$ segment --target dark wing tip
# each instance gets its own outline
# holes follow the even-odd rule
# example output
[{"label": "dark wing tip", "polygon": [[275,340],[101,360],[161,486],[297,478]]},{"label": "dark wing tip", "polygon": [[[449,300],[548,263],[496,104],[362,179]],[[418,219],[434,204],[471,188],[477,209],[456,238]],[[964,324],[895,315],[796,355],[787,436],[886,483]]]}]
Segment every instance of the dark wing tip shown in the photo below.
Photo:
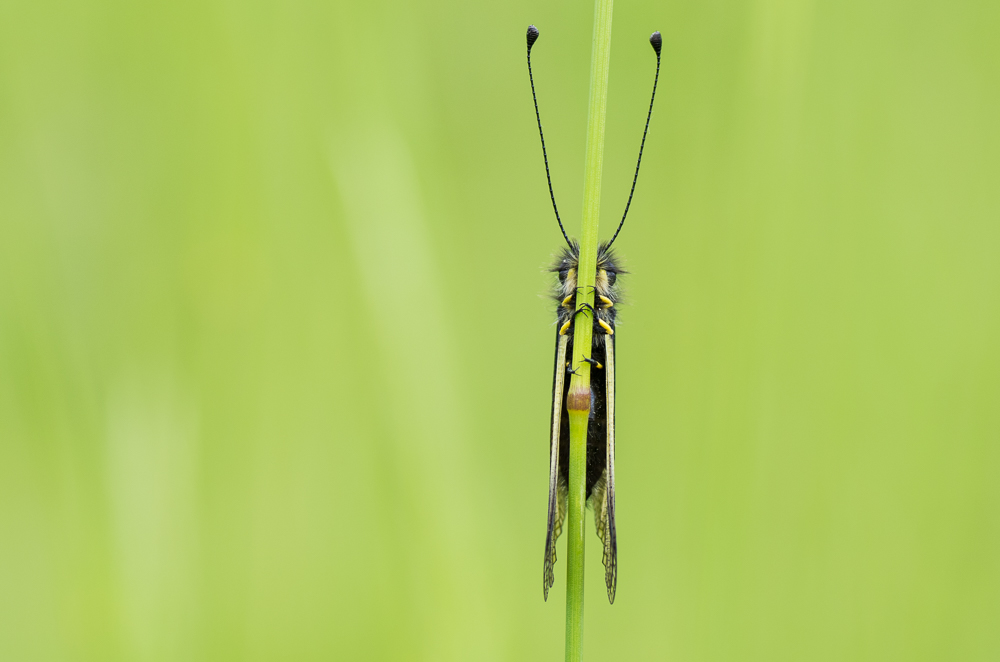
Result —
[{"label": "dark wing tip", "polygon": [[539,36],[539,32],[537,28],[533,25],[529,25],[526,36],[527,44],[527,48],[530,50],[535,42]]},{"label": "dark wing tip", "polygon": [[606,565],[606,585],[610,604],[613,604],[615,599],[617,582],[617,551],[616,548],[612,550],[610,564]]},{"label": "dark wing tip", "polygon": [[[649,40],[656,54],[658,58],[661,52],[662,40],[661,33],[658,31],[656,31],[651,35]],[[531,41],[529,36],[529,48]],[[530,33],[530,27],[529,29],[529,35]],[[537,37],[537,30],[536,35]]]},{"label": "dark wing tip", "polygon": [[612,554],[612,558],[609,564],[606,565],[606,586],[610,605],[613,604],[615,599],[617,580],[617,568],[616,549]]}]

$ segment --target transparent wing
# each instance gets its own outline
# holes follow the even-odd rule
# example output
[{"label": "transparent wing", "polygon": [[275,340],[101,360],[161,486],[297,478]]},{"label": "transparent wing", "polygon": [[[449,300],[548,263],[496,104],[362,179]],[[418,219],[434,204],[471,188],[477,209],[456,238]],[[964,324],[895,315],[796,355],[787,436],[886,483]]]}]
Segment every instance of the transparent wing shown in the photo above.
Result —
[{"label": "transparent wing", "polygon": [[617,575],[617,550],[615,508],[615,354],[615,335],[605,336],[605,347],[606,351],[605,370],[607,382],[606,389],[607,435],[606,466],[600,510],[595,509],[595,514],[598,533],[604,544],[603,563],[606,569],[606,583],[609,600],[612,604],[615,598]]},{"label": "transparent wing", "polygon": [[554,582],[554,567],[556,560],[556,542],[561,532],[566,510],[566,491],[562,488],[559,478],[559,458],[561,419],[562,415],[566,357],[569,335],[558,335],[557,340],[553,387],[550,446],[550,470],[549,485],[547,531],[543,572],[543,596],[547,601],[547,594]]}]

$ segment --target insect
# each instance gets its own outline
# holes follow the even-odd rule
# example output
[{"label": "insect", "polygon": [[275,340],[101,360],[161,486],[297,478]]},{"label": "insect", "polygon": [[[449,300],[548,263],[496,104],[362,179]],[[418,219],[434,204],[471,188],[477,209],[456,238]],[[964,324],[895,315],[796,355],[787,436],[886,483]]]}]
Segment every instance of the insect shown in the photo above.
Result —
[{"label": "insect", "polygon": [[554,567],[556,560],[556,542],[561,533],[567,508],[569,463],[569,420],[565,404],[571,380],[566,376],[576,371],[567,358],[573,356],[573,326],[579,318],[593,323],[593,339],[589,358],[583,359],[592,365],[591,399],[586,448],[586,497],[594,512],[597,533],[603,544],[603,561],[609,601],[614,603],[617,581],[617,538],[615,514],[615,412],[616,304],[620,299],[618,276],[625,273],[611,248],[623,226],[633,197],[652,111],[659,74],[662,39],[658,31],[649,37],[657,59],[653,89],[632,185],[621,221],[611,240],[598,247],[594,295],[595,306],[577,306],[579,244],[569,238],[561,222],[554,195],[531,66],[531,50],[540,33],[532,24],[527,31],[527,56],[528,70],[550,196],[556,219],[567,245],[551,269],[559,278],[553,295],[557,303],[557,329],[551,417],[548,511],[543,574],[543,595],[545,599],[554,581]]}]

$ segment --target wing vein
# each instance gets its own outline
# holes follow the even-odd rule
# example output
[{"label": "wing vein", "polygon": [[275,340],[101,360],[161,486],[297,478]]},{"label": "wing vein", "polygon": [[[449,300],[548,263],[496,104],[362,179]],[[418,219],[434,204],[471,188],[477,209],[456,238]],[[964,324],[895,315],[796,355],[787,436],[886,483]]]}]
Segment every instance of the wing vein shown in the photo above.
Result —
[{"label": "wing vein", "polygon": [[617,550],[615,508],[615,368],[615,336],[605,336],[606,362],[606,396],[607,426],[605,506],[605,516],[607,520],[604,533],[604,563],[606,570],[606,584],[610,603],[614,602],[617,578]]},{"label": "wing vein", "polygon": [[557,347],[554,371],[552,405],[550,448],[550,466],[547,529],[543,570],[543,596],[547,600],[548,589],[554,584],[554,567],[556,560],[556,542],[561,532],[565,509],[560,502],[559,483],[559,464],[560,434],[562,417],[566,354],[569,340],[569,335],[558,335],[557,340]]}]

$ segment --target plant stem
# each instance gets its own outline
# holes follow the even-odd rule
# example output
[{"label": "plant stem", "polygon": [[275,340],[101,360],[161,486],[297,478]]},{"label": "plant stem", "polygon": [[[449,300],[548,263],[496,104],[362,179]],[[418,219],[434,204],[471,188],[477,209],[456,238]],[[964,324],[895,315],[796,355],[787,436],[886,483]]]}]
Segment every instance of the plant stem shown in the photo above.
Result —
[{"label": "plant stem", "polygon": [[[582,661],[584,598],[584,573],[586,486],[586,446],[591,394],[590,379],[591,365],[583,360],[591,355],[593,325],[589,323],[574,324],[574,344],[572,364],[577,373],[571,378],[567,407],[570,424],[570,453],[567,538],[568,542],[566,636],[566,662]],[[600,202],[612,19],[613,0],[595,0],[595,9],[585,165],[585,181],[582,226],[577,279],[577,309],[593,306],[599,221]],[[583,312],[578,319],[590,321],[589,312]]]}]

